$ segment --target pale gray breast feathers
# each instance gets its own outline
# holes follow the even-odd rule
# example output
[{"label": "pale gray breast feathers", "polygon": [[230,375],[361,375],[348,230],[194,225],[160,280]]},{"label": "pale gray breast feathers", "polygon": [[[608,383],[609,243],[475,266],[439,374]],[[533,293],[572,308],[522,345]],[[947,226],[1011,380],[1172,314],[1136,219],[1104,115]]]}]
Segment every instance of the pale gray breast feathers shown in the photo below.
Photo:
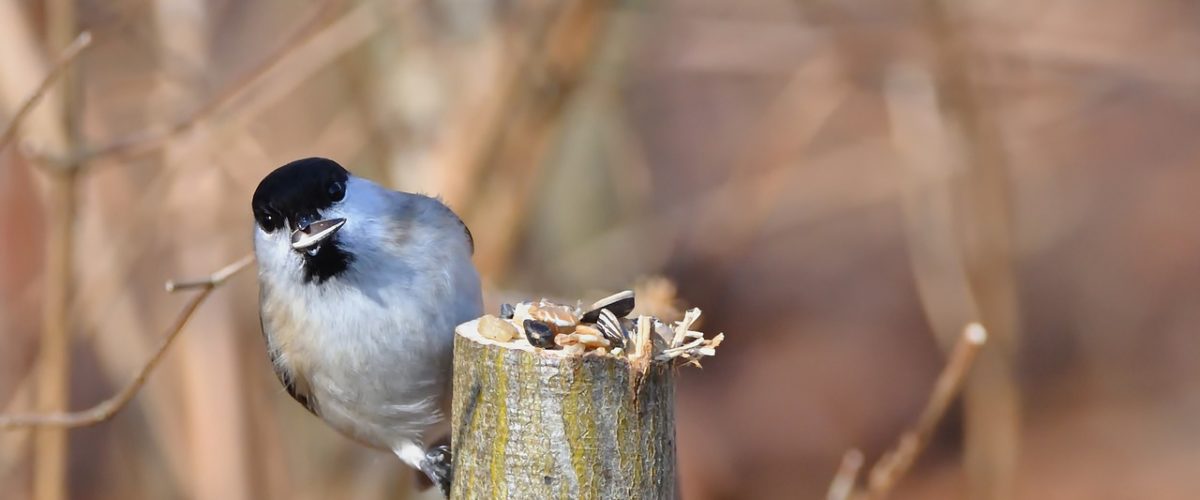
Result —
[{"label": "pale gray breast feathers", "polygon": [[[399,420],[414,419],[429,406],[423,401],[441,398],[447,390],[454,325],[477,317],[482,309],[479,279],[471,260],[472,242],[464,224],[452,211],[435,198],[368,187],[374,193],[359,192],[358,201],[339,208],[337,216],[347,218],[349,222],[338,235],[346,249],[353,253],[353,260],[344,275],[320,284],[299,282],[294,274],[260,273],[262,327],[275,371],[289,394],[307,408],[329,420],[342,413],[360,423],[376,421],[381,429],[395,426]],[[367,441],[388,441],[386,436],[362,436]],[[367,429],[341,429],[356,434]],[[370,404],[371,408],[355,407],[360,403]]]},{"label": "pale gray breast feathers", "polygon": [[306,375],[288,361],[280,347],[273,339],[290,336],[290,332],[294,331],[296,326],[291,324],[289,312],[284,310],[278,302],[279,297],[271,293],[268,285],[260,280],[260,325],[269,359],[274,372],[289,395],[312,413],[318,414],[317,402],[312,393]]}]

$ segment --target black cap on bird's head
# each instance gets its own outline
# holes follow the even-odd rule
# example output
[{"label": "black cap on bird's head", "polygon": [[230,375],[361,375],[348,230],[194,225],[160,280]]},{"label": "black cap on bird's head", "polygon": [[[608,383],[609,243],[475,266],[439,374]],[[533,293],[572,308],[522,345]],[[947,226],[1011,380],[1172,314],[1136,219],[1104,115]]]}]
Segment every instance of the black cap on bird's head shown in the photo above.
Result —
[{"label": "black cap on bird's head", "polygon": [[253,196],[252,205],[256,221],[266,232],[272,232],[282,227],[285,222],[290,223],[293,230],[300,228],[305,218],[310,225],[320,213],[343,199],[349,174],[344,168],[334,161],[323,158],[306,158],[283,165],[266,176],[259,184]]},{"label": "black cap on bird's head", "polygon": [[[349,172],[335,161],[323,158],[314,157],[294,161],[280,167],[269,174],[260,182],[252,198],[252,209],[257,224],[266,234],[281,230],[290,231],[291,248],[305,256],[306,270],[314,273],[307,276],[322,281],[346,268],[350,256],[333,245],[322,245],[330,240],[347,221],[342,218],[323,218],[322,214],[345,198]],[[323,250],[322,246],[328,246],[330,250]]]}]

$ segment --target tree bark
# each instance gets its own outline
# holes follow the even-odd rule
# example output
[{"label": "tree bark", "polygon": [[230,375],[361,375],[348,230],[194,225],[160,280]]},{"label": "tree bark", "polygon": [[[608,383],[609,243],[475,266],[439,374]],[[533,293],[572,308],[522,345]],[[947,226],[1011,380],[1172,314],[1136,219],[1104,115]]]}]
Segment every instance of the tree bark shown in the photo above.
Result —
[{"label": "tree bark", "polygon": [[560,351],[513,348],[478,338],[464,336],[462,329],[474,324],[468,322],[455,336],[452,420],[453,484],[450,498],[674,499],[675,495],[675,446],[673,368],[669,362],[631,362],[624,357],[602,356],[567,357]]}]

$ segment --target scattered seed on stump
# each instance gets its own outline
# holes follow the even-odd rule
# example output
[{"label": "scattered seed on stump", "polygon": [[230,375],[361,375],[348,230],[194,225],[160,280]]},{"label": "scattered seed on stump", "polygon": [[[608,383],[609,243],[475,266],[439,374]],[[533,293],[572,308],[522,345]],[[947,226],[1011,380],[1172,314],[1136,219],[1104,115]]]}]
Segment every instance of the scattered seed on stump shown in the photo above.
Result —
[{"label": "scattered seed on stump", "polygon": [[555,334],[551,326],[543,322],[531,319],[526,319],[523,324],[526,337],[531,345],[545,349],[553,349],[555,346]]},{"label": "scattered seed on stump", "polygon": [[599,318],[601,310],[605,309],[609,310],[618,317],[626,317],[632,312],[635,306],[635,298],[633,290],[626,290],[601,299],[592,304],[591,309],[581,317],[580,321],[586,323],[596,323]]},{"label": "scattered seed on stump", "polygon": [[611,346],[611,343],[606,339],[598,335],[582,335],[576,334],[578,337],[578,342],[583,345],[590,348],[607,347]]},{"label": "scattered seed on stump", "polygon": [[489,314],[482,317],[479,322],[479,333],[484,337],[499,342],[507,342],[516,337],[518,333],[516,326],[505,320],[501,319]]},{"label": "scattered seed on stump", "polygon": [[528,310],[529,316],[533,319],[548,325],[557,333],[570,333],[578,322],[578,320],[572,308],[562,305],[554,304],[546,302],[531,305]]},{"label": "scattered seed on stump", "polygon": [[513,305],[509,303],[503,303],[500,308],[500,317],[503,319],[513,319],[515,313],[515,309]]},{"label": "scattered seed on stump", "polygon": [[623,347],[628,337],[628,333],[622,326],[620,321],[614,313],[606,308],[600,311],[598,320],[595,325],[599,331],[609,342],[618,347]]}]

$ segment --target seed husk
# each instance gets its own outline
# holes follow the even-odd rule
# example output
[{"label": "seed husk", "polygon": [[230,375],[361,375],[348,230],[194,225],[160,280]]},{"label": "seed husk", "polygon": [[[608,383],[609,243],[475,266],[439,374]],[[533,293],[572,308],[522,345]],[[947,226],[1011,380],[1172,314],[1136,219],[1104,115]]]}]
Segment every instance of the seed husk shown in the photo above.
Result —
[{"label": "seed husk", "polygon": [[626,290],[601,299],[593,303],[589,311],[580,318],[580,322],[587,323],[594,323],[598,321],[601,310],[608,309],[619,318],[628,316],[633,310],[635,306],[635,299],[633,290]]},{"label": "seed husk", "polygon": [[544,323],[550,326],[554,329],[556,333],[570,333],[579,321],[572,308],[562,305],[555,304],[544,301],[538,304],[533,304],[529,306],[528,313],[531,318]]}]

